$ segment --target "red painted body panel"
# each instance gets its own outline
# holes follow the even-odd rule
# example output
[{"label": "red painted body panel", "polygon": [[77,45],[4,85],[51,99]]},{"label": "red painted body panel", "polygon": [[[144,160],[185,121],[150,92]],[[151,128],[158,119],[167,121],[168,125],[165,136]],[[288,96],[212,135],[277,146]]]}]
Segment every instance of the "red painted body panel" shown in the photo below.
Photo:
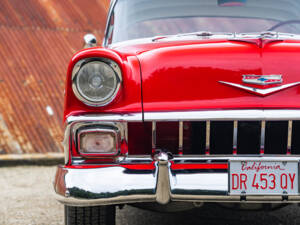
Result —
[{"label": "red painted body panel", "polygon": [[[227,109],[274,108],[296,109],[300,107],[300,86],[292,87],[264,97],[255,95],[245,91],[219,83],[218,81],[224,81],[242,84],[242,75],[249,74],[267,75],[272,74],[283,74],[283,84],[300,81],[300,41],[287,40],[283,41],[267,42],[263,45],[259,45],[254,41],[206,40],[193,40],[181,41],[161,41],[151,43],[120,45],[111,49],[99,48],[85,49],[76,54],[70,62],[66,84],[65,109],[64,118],[70,115],[93,113],[125,113],[142,112],[142,94],[144,111],[182,111],[186,110]],[[79,60],[88,57],[107,57],[117,62],[121,67],[124,81],[118,97],[110,104],[104,107],[93,107],[87,106],[78,100],[73,93],[71,86],[71,74],[74,64]],[[141,65],[143,88],[141,84],[140,65]],[[256,86],[260,88],[266,88],[270,86]]]},{"label": "red painted body panel", "polygon": [[[142,112],[141,88],[141,84],[140,69],[139,62],[136,56],[127,56],[123,54],[118,54],[114,51],[109,49],[99,48],[93,48],[89,49],[86,49],[79,52],[72,58],[68,68],[66,83],[65,101],[64,114],[64,121],[68,116],[75,115],[95,113],[131,113]],[[102,107],[96,107],[88,106],[83,103],[77,99],[73,92],[72,87],[72,70],[75,64],[80,60],[86,58],[95,58],[100,57],[109,58],[113,60],[118,63],[122,71],[123,82],[119,93],[117,97],[113,102],[106,106]]]},{"label": "red painted body panel", "polygon": [[[258,96],[239,89],[222,84],[217,81],[224,81],[242,84],[242,75],[247,74],[267,75],[272,74],[283,74],[283,84],[291,83],[300,81],[300,43],[291,41],[271,42],[261,47],[253,43],[230,41],[225,41],[194,43],[187,45],[179,45],[163,47],[149,50],[138,55],[141,63],[143,84],[143,105],[145,111],[175,111],[194,110],[217,109],[238,109],[261,108],[300,108],[300,86],[293,87],[264,97]],[[272,86],[261,87],[262,86],[256,86],[260,88],[267,88]]]}]

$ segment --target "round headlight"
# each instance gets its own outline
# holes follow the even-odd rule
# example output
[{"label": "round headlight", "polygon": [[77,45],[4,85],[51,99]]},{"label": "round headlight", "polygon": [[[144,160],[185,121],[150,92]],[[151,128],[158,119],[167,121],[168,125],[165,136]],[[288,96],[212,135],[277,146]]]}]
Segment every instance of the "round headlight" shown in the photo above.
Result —
[{"label": "round headlight", "polygon": [[110,60],[106,59],[103,61],[88,61],[90,62],[82,61],[77,63],[74,68],[73,73],[73,90],[77,98],[83,102],[88,105],[95,106],[102,106],[107,104],[111,102],[115,97],[120,87],[121,79],[121,73],[120,69],[116,63]]}]

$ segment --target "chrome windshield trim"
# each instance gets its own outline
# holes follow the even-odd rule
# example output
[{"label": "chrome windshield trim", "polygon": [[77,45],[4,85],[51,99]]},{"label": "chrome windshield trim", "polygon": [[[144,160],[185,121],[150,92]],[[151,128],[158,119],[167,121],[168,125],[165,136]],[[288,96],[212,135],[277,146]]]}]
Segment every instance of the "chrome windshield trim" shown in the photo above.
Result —
[{"label": "chrome windshield trim", "polygon": [[193,121],[200,121],[213,120],[217,121],[240,120],[250,121],[261,120],[300,120],[300,110],[265,110],[217,110],[197,111],[173,112],[175,111],[169,112],[144,112],[144,121],[180,121],[184,120]]},{"label": "chrome windshield trim", "polygon": [[111,0],[110,2],[110,6],[108,12],[106,23],[104,36],[102,41],[102,45],[103,47],[107,47],[108,45],[108,37],[107,37],[109,26],[111,20],[111,16],[113,12],[115,6],[117,2],[117,0]]}]

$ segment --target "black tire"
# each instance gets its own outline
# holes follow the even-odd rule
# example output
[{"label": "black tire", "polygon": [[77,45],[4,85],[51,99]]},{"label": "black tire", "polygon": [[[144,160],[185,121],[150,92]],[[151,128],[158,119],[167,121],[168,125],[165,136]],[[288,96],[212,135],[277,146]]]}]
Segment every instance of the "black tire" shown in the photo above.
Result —
[{"label": "black tire", "polygon": [[115,206],[105,206],[83,207],[79,207],[65,206],[65,225],[115,225]]}]

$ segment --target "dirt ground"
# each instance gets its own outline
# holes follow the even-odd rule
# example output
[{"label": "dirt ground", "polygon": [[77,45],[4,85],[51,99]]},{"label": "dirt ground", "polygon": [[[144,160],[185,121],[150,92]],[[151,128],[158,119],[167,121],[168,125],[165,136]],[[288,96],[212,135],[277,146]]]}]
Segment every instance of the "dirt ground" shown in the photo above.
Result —
[{"label": "dirt ground", "polygon": [[[0,168],[0,198],[1,202],[0,209],[0,225],[58,225],[63,224],[63,206],[54,199],[52,193],[52,182],[55,171],[55,167],[34,167],[30,166],[24,167],[6,167]],[[235,211],[222,208],[215,205],[207,204],[202,208],[196,209],[191,211],[173,214],[155,213],[127,206],[123,209],[117,211],[117,225],[190,225],[194,224],[211,225],[263,225],[267,224],[280,225],[296,225],[300,224],[300,208],[296,205],[291,205],[282,209],[271,212],[247,212]]]}]

